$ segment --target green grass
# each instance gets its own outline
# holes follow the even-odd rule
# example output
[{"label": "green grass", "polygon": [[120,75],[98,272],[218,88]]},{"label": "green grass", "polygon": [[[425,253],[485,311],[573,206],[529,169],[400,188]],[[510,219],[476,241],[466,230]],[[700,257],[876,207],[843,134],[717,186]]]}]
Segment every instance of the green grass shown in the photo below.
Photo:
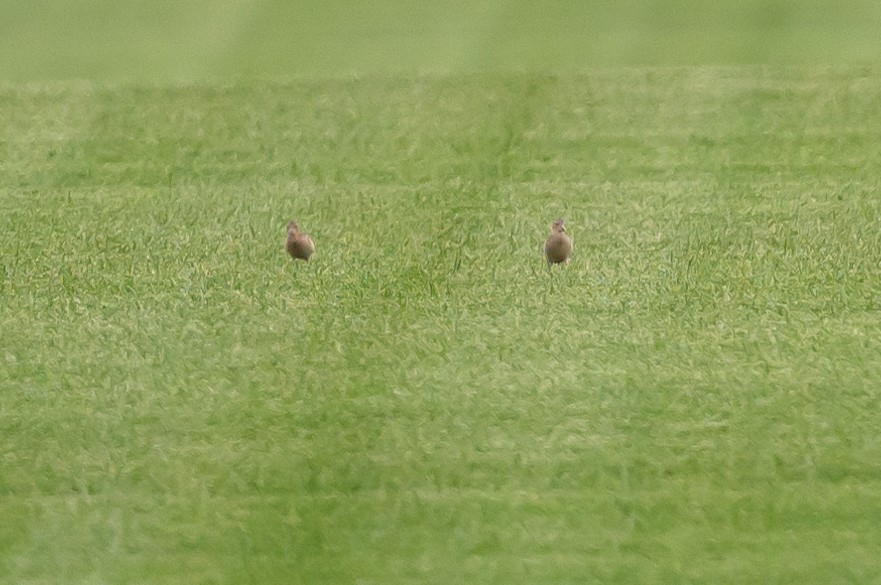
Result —
[{"label": "green grass", "polygon": [[[4,583],[438,583],[869,583],[881,579],[881,236],[880,232],[881,72],[876,68],[674,68],[595,71],[583,75],[367,76],[359,80],[151,87],[65,83],[4,86],[0,93],[0,579]],[[552,218],[565,216],[576,245],[569,269],[546,270],[540,250]],[[293,264],[282,251],[285,223],[295,216],[319,249],[311,263]]]},{"label": "green grass", "polygon": [[111,81],[152,81],[304,76],[489,72],[498,70],[576,72],[593,67],[723,64],[878,64],[881,53],[881,4],[873,0],[447,0],[443,2],[387,0],[325,2],[321,0],[129,0],[120,3],[107,0],[0,0],[0,79],[19,81],[85,79]]}]

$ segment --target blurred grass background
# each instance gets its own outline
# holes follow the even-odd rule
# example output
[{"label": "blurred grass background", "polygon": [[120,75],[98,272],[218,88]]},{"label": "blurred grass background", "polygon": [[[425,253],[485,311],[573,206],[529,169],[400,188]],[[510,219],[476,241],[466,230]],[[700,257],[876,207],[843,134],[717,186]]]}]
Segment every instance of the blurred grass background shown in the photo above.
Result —
[{"label": "blurred grass background", "polygon": [[82,79],[101,81],[182,81],[237,77],[342,76],[352,74],[387,74],[452,73],[515,70],[570,72],[586,68],[672,64],[860,64],[877,61],[881,51],[881,4],[872,0],[619,0],[604,2],[525,0],[370,1],[270,0],[137,0],[117,3],[106,0],[0,0],[0,79],[8,81]]}]

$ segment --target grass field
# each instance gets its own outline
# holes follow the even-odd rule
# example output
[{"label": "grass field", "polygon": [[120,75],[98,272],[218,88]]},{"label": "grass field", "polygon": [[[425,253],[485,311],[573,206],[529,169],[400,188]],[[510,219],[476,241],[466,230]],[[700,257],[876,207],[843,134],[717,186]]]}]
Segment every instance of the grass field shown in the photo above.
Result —
[{"label": "grass field", "polygon": [[565,0],[446,0],[442,2],[387,0],[295,0],[128,0],[120,3],[107,0],[0,0],[0,80],[33,81],[80,79],[111,81],[202,81],[210,79],[345,75],[493,72],[503,70],[577,73],[591,67],[728,64],[877,64],[881,50],[881,4],[874,0]]},{"label": "grass field", "polygon": [[[869,583],[881,580],[881,249],[879,175],[881,156],[881,72],[876,68],[744,68],[607,69],[580,75],[509,74],[189,86],[117,86],[74,83],[7,85],[0,92],[0,580],[4,583],[376,583]],[[576,244],[571,266],[547,271],[540,251],[549,222],[565,216]],[[282,250],[285,223],[294,216],[318,243],[313,262],[294,265]]]}]

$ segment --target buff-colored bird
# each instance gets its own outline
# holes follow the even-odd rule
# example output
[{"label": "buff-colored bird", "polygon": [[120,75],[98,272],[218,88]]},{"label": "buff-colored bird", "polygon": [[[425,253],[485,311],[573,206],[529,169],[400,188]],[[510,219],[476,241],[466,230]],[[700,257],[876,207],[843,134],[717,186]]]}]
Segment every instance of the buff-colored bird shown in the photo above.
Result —
[{"label": "buff-colored bird", "polygon": [[315,246],[313,241],[309,235],[301,232],[298,225],[295,221],[291,221],[287,226],[287,235],[285,243],[285,248],[292,258],[308,261],[310,257],[315,251]]},{"label": "buff-colored bird", "polygon": [[551,233],[545,244],[545,254],[549,268],[553,264],[564,263],[568,265],[573,248],[571,239],[566,233],[564,219],[556,219],[551,226]]}]

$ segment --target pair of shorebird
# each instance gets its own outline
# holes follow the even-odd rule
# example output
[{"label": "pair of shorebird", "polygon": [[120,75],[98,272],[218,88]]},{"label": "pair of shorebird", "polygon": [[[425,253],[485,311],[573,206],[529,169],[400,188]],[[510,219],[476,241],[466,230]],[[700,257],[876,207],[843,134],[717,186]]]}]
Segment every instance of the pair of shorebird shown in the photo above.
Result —
[{"label": "pair of shorebird", "polygon": [[[554,264],[569,263],[572,250],[572,242],[566,232],[564,219],[557,219],[552,223],[550,235],[546,241],[544,249],[547,262],[549,267]],[[315,250],[314,242],[308,234],[301,232],[298,225],[294,220],[287,225],[287,235],[285,243],[285,248],[292,258],[307,261]]]}]

